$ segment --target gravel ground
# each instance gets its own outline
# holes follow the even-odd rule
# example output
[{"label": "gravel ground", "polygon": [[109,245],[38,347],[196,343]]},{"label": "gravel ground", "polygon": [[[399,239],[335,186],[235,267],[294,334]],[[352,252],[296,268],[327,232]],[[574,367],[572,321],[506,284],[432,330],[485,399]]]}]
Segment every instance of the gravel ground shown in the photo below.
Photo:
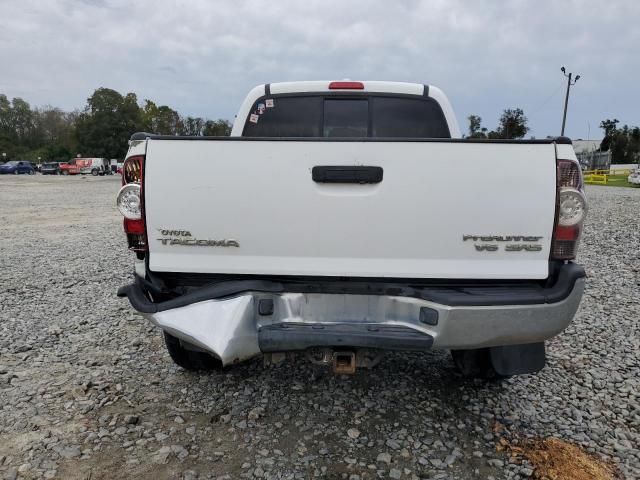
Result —
[{"label": "gravel ground", "polygon": [[510,457],[501,445],[531,436],[561,438],[612,460],[628,478],[640,478],[640,361],[638,322],[640,314],[640,189],[589,187],[591,207],[580,259],[589,272],[587,292],[576,319],[565,333],[548,343],[548,365],[540,374],[509,379],[500,384],[465,380],[456,375],[446,352],[388,354],[374,370],[359,370],[355,376],[337,377],[302,360],[265,368],[259,359],[219,374],[198,375],[181,370],[169,360],[159,333],[114,294],[117,287],[130,281],[133,257],[127,252],[114,200],[119,178],[45,177],[0,177],[0,477],[84,479],[137,478],[345,478],[351,480],[381,478],[524,478],[532,475],[531,466]]}]

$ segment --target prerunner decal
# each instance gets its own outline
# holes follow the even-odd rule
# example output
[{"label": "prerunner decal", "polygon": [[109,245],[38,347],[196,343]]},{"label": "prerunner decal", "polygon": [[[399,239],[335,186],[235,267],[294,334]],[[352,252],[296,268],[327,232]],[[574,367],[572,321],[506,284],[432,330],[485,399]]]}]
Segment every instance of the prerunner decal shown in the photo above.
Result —
[{"label": "prerunner decal", "polygon": [[274,106],[274,99],[266,99],[265,102],[266,108],[273,108]]},{"label": "prerunner decal", "polygon": [[258,123],[259,116],[256,114],[251,114],[249,120],[252,123]]}]

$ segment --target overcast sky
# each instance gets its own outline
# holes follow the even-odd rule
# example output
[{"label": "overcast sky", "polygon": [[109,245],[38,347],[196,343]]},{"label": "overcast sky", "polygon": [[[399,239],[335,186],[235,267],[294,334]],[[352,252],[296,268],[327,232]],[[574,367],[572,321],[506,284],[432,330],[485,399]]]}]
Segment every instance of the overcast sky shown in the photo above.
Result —
[{"label": "overcast sky", "polygon": [[574,138],[587,138],[590,123],[592,138],[603,136],[597,125],[603,118],[617,118],[623,123],[640,125],[640,1],[543,1],[457,1],[273,0],[269,2],[233,0],[224,1],[114,0],[0,0],[0,93],[22,97],[33,105],[53,105],[69,110],[83,107],[93,89],[103,86],[168,105],[185,115],[232,119],[249,88],[260,83],[295,80],[334,79],[394,80],[434,84],[449,95],[462,130],[466,131],[468,114],[480,114],[484,125],[494,129],[502,109],[521,106],[530,120],[531,134],[540,137],[560,132],[565,83],[560,67],[582,75],[571,94],[567,134]]}]

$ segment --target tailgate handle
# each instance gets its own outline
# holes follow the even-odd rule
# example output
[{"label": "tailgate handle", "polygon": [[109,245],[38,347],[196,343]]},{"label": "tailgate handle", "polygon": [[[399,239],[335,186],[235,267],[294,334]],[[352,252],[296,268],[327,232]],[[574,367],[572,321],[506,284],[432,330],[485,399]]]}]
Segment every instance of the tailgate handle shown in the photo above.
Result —
[{"label": "tailgate handle", "polygon": [[363,184],[380,183],[383,178],[383,171],[382,167],[374,166],[315,166],[312,170],[312,178],[314,182],[323,183],[350,183]]}]

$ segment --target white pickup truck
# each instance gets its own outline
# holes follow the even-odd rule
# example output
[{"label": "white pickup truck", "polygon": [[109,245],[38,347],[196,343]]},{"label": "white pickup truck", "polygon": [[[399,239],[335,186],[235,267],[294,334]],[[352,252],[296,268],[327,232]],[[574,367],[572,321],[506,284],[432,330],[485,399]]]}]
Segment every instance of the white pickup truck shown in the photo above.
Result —
[{"label": "white pickup truck", "polygon": [[238,113],[230,137],[177,137],[139,133],[132,135],[117,202],[124,219],[129,248],[136,253],[134,281],[117,292],[163,331],[169,352],[176,364],[192,370],[220,368],[260,355],[274,361],[287,352],[304,352],[311,361],[332,365],[336,373],[353,373],[357,367],[375,365],[384,350],[450,349],[456,366],[465,376],[496,377],[535,372],[545,365],[544,341],[561,332],[573,318],[582,296],[586,274],[575,258],[586,209],[581,173],[569,138],[537,140],[462,140],[449,100],[438,87],[390,82],[315,81],[259,85],[248,94]]}]

